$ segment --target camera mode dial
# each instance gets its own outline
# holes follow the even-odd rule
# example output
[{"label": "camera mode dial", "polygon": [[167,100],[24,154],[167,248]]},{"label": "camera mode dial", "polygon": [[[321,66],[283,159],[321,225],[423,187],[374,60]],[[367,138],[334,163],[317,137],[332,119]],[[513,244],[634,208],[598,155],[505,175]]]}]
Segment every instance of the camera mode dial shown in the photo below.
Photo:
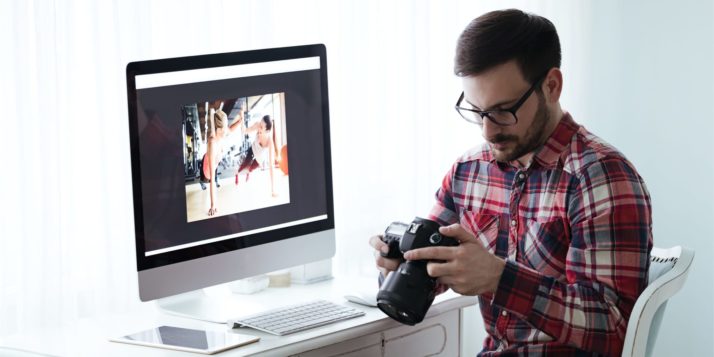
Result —
[{"label": "camera mode dial", "polygon": [[434,245],[436,245],[440,243],[442,239],[442,236],[438,233],[434,232],[436,233],[432,233],[429,238],[429,242]]}]

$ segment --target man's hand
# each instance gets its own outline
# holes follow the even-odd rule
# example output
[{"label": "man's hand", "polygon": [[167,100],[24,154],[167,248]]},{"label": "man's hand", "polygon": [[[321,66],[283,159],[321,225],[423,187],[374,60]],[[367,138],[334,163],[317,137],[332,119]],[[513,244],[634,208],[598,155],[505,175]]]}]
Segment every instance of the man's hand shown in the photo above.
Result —
[{"label": "man's hand", "polygon": [[396,270],[401,262],[396,259],[389,259],[381,256],[379,252],[388,253],[389,249],[388,245],[381,240],[382,236],[378,235],[370,238],[369,243],[375,250],[374,253],[376,265],[378,269],[382,274],[385,278],[387,276],[388,272]]},{"label": "man's hand", "polygon": [[488,252],[476,238],[459,224],[454,224],[449,226],[441,227],[439,231],[444,236],[452,237],[461,243],[456,247],[429,247],[407,251],[404,256],[408,260],[435,260],[428,263],[427,271],[430,276],[437,278],[440,283],[448,286],[454,291],[463,295],[477,295],[489,292],[495,292],[503,270],[505,266],[505,261]]}]

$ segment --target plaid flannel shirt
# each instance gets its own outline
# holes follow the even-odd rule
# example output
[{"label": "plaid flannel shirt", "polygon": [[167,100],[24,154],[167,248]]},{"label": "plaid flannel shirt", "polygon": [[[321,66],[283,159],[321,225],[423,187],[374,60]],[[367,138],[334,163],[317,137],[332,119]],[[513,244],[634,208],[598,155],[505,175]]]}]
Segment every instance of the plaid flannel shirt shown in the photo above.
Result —
[{"label": "plaid flannel shirt", "polygon": [[517,163],[496,162],[487,145],[466,153],[452,166],[436,195],[437,201],[429,216],[442,224],[461,223],[492,253],[507,261],[496,292],[479,296],[480,308],[488,335],[483,344],[482,356],[577,355],[620,355],[630,314],[637,297],[646,288],[652,242],[650,197],[643,181],[631,163],[614,148],[579,125],[566,113],[546,143],[537,151],[528,167],[518,167]]}]

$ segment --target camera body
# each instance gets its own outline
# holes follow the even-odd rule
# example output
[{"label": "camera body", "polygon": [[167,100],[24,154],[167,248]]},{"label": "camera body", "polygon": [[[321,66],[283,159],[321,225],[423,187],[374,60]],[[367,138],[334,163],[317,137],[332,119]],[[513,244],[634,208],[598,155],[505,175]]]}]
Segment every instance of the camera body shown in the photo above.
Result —
[{"label": "camera body", "polygon": [[378,307],[387,315],[404,324],[411,325],[421,322],[432,303],[435,297],[436,279],[428,275],[426,267],[428,260],[404,261],[403,254],[410,250],[435,246],[458,246],[458,241],[454,238],[443,236],[438,231],[440,224],[430,220],[416,217],[411,223],[394,222],[388,226],[382,239],[389,247],[389,252],[381,255],[388,258],[397,259],[402,261],[397,270],[389,274],[383,282],[377,296]]}]

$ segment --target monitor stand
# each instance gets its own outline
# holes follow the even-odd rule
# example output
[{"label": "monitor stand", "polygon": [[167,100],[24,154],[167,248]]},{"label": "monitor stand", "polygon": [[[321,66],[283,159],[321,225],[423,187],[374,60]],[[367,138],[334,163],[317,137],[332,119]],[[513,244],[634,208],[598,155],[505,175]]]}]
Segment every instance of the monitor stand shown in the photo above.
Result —
[{"label": "monitor stand", "polygon": [[202,289],[156,300],[157,305],[165,312],[174,315],[205,321],[217,323],[227,323],[228,320],[258,312],[265,309],[265,305],[260,303],[260,299],[249,296],[234,293],[225,285],[214,287]]},{"label": "monitor stand", "polygon": [[[275,307],[288,304],[290,300],[284,295],[289,291],[283,289],[278,293],[259,293],[270,285],[268,275],[258,275],[228,283],[163,298],[156,300],[157,305],[165,312],[174,315],[205,321],[219,323],[227,323],[228,320],[263,312]],[[291,268],[291,275],[296,283],[301,286],[332,279],[331,259],[326,259]],[[291,293],[297,293],[293,288]],[[309,289],[306,295],[310,295]]]}]

